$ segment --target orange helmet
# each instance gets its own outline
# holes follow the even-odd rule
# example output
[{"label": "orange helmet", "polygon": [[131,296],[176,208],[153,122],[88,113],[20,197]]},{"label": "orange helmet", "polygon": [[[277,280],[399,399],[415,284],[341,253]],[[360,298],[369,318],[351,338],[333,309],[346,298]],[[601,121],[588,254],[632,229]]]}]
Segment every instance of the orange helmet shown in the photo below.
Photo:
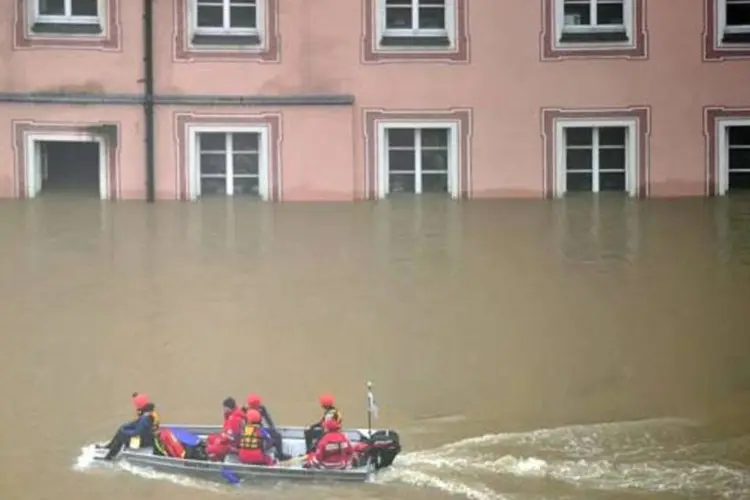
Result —
[{"label": "orange helmet", "polygon": [[341,425],[339,421],[335,419],[331,418],[326,418],[323,425],[324,426],[324,430],[330,432],[338,431],[341,429]]},{"label": "orange helmet", "polygon": [[334,406],[334,398],[331,394],[327,393],[323,393],[319,398],[319,402],[322,408],[329,408]]},{"label": "orange helmet", "polygon": [[259,411],[258,411],[254,409],[251,409],[247,411],[246,416],[247,421],[251,424],[260,424],[262,421],[262,417]]},{"label": "orange helmet", "polygon": [[150,403],[149,397],[145,394],[134,393],[132,397],[133,404],[137,410],[141,410]]},{"label": "orange helmet", "polygon": [[262,403],[260,396],[256,394],[253,393],[248,396],[246,401],[249,408],[258,409],[261,407]]}]

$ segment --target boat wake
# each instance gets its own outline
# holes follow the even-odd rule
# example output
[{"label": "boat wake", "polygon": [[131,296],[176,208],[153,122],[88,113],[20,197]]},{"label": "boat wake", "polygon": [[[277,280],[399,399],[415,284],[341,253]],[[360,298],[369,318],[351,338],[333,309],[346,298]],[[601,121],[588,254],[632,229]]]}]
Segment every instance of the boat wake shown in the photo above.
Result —
[{"label": "boat wake", "polygon": [[95,460],[96,450],[96,444],[94,443],[83,447],[73,466],[74,470],[81,472],[114,471],[121,470],[146,479],[159,480],[168,482],[182,486],[217,492],[222,492],[224,489],[219,484],[208,481],[202,481],[179,475],[158,472],[145,467],[138,467],[123,461],[108,463]]},{"label": "boat wake", "polygon": [[750,448],[750,436],[735,437],[721,442],[701,441],[698,425],[692,421],[677,419],[655,419],[627,422],[572,426],[518,433],[491,434],[450,443],[434,449],[404,454],[396,460],[393,467],[384,473],[380,480],[387,483],[399,482],[430,487],[473,500],[488,500],[538,498],[561,498],[561,491],[568,498],[591,498],[596,493],[667,493],[705,498],[750,498],[750,469],[738,461]]},{"label": "boat wake", "polygon": [[[706,498],[750,498],[750,469],[738,461],[750,451],[750,436],[733,437],[720,442],[701,439],[699,426],[692,421],[677,419],[655,419],[638,421],[564,427],[526,432],[490,434],[446,444],[437,448],[402,454],[391,467],[379,475],[374,483],[384,485],[410,485],[424,487],[471,500],[494,500],[536,498],[592,498],[597,493],[668,493]],[[160,473],[121,462],[114,464],[94,464],[94,445],[83,448],[74,466],[75,470],[84,471],[106,468],[124,470],[139,476],[217,492],[230,492],[230,487],[169,474]],[[321,492],[322,498],[331,496],[329,492]]]}]

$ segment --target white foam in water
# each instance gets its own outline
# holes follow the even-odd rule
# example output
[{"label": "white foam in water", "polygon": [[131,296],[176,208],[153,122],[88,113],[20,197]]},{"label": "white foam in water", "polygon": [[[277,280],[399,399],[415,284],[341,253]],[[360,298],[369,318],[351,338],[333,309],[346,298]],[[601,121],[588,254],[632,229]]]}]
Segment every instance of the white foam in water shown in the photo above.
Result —
[{"label": "white foam in water", "polygon": [[471,486],[463,482],[445,479],[419,471],[404,469],[406,470],[390,471],[383,476],[383,482],[400,481],[414,486],[429,487],[434,488],[450,494],[462,496],[470,500],[505,500],[508,498],[491,490],[484,485]]},{"label": "white foam in water", "polygon": [[84,471],[88,469],[94,465],[94,460],[96,447],[95,443],[81,448],[81,453],[77,458],[73,468],[78,471]]},{"label": "white foam in water", "polygon": [[226,492],[226,489],[216,484],[206,481],[202,481],[190,478],[180,475],[158,472],[147,468],[134,466],[126,461],[120,461],[108,463],[104,463],[95,460],[96,450],[96,444],[91,444],[81,448],[81,452],[77,458],[73,466],[74,470],[83,472],[93,470],[99,467],[107,467],[120,469],[145,479],[158,480],[165,481],[182,486],[202,489],[214,492]]},{"label": "white foam in water", "polygon": [[[456,476],[476,477],[483,472],[495,478],[504,475],[518,478],[539,479],[549,478],[586,489],[616,491],[633,489],[645,492],[672,492],[731,498],[750,498],[750,469],[743,466],[714,463],[697,463],[684,455],[685,448],[665,448],[652,433],[683,430],[698,424],[689,420],[675,419],[657,419],[616,423],[572,426],[518,433],[489,434],[462,440],[433,449],[403,454],[397,460],[388,482],[400,480],[406,483],[429,486],[474,500],[496,498],[503,498],[497,493],[473,488],[460,481]],[[531,454],[552,453],[555,458],[546,460],[536,456],[492,455],[490,447],[503,444],[505,449],[515,453],[521,448]],[[710,456],[721,456],[722,443],[715,443],[716,448]],[[632,439],[612,439],[614,435],[636,437]]]},{"label": "white foam in water", "polygon": [[117,466],[126,471],[142,478],[169,482],[184,487],[190,487],[214,492],[215,493],[223,493],[228,490],[214,483],[194,479],[180,475],[158,472],[151,469],[141,467],[137,467],[124,461],[119,461]]}]

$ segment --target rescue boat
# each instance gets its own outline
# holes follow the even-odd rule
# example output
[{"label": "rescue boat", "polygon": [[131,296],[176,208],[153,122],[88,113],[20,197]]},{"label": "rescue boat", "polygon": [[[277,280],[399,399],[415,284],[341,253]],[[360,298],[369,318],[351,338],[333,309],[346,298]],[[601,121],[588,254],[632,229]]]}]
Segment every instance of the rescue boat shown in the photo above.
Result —
[{"label": "rescue boat", "polygon": [[[147,468],[159,472],[183,475],[198,479],[229,482],[234,484],[248,481],[265,480],[321,481],[363,482],[369,479],[380,470],[389,467],[401,450],[400,439],[397,432],[390,430],[347,429],[343,431],[353,443],[364,443],[363,451],[357,465],[343,470],[315,469],[303,467],[306,449],[304,427],[276,427],[282,438],[283,453],[293,458],[268,466],[241,464],[235,455],[229,454],[223,462],[208,461],[203,450],[206,437],[210,434],[221,432],[221,426],[167,424],[161,426],[168,428],[178,435],[188,450],[187,458],[176,458],[157,455],[151,447],[139,447],[136,441],[124,448],[114,460],[123,460],[135,466]],[[107,451],[104,447],[107,443],[100,443],[94,458],[103,462]]]}]

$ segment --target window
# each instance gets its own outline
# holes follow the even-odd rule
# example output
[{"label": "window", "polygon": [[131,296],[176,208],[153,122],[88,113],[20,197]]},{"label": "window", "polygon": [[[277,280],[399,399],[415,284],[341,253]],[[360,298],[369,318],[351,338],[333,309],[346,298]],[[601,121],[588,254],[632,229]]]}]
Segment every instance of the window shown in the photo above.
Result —
[{"label": "window", "polygon": [[455,197],[458,195],[457,160],[455,141],[456,135],[455,125],[444,125],[434,124],[419,127],[393,125],[384,128],[381,134],[384,149],[381,164],[380,197],[383,197],[390,193],[410,193],[414,194],[435,193],[448,193]]},{"label": "window", "polygon": [[197,45],[229,45],[246,46],[259,45],[261,41],[261,4],[263,0],[191,0],[191,14],[192,44]]},{"label": "window", "polygon": [[597,193],[605,191],[626,192],[634,195],[636,183],[634,178],[632,132],[629,126],[617,124],[604,124],[600,126],[568,124],[561,129],[563,151],[560,157],[563,168],[559,168],[558,193],[563,194],[567,192],[590,192]]},{"label": "window", "polygon": [[632,35],[632,0],[558,0],[558,25],[560,26],[558,38],[561,43],[625,43],[630,42]]},{"label": "window", "polygon": [[105,8],[103,0],[33,0],[31,31],[36,34],[46,34],[94,35],[103,33],[103,16]]},{"label": "window", "polygon": [[197,134],[197,160],[198,194],[202,196],[257,196],[266,197],[266,181],[264,173],[261,143],[263,134],[256,131],[199,131]]},{"label": "window", "polygon": [[384,47],[419,47],[426,48],[433,47],[444,48],[453,45],[455,26],[455,9],[454,0],[378,0],[381,6],[379,20],[379,44]]},{"label": "window", "polygon": [[732,125],[727,127],[727,161],[726,186],[729,192],[736,190],[750,190],[750,123],[746,125]]},{"label": "window", "polygon": [[724,44],[750,44],[750,0],[721,0],[718,5],[719,13],[718,17],[720,37],[720,42]]}]

